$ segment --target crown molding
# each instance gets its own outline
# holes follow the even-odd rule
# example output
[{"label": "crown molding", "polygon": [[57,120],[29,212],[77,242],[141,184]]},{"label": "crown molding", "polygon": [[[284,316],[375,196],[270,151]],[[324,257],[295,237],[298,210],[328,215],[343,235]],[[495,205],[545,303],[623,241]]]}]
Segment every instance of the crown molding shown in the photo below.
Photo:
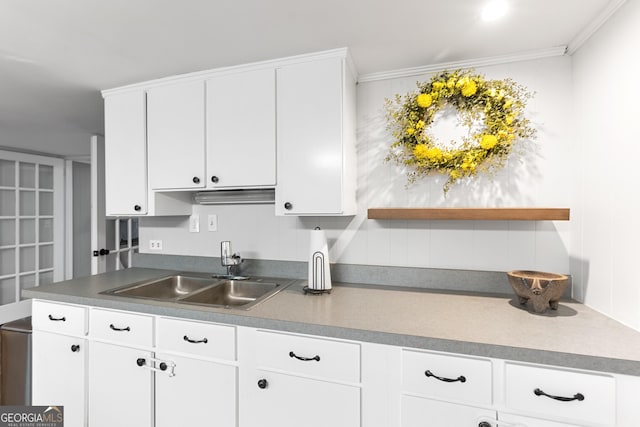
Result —
[{"label": "crown molding", "polygon": [[542,49],[514,54],[473,59],[436,64],[425,66],[415,67],[360,75],[358,83],[407,77],[411,77],[443,71],[448,69],[471,68],[486,66],[499,65],[508,63],[532,60],[558,56],[563,56],[567,50],[566,46],[559,46],[550,48]]},{"label": "crown molding", "polygon": [[590,23],[580,31],[569,43],[567,49],[567,54],[572,55],[584,45],[592,35],[594,35],[597,31],[601,27],[607,22],[616,11],[625,4],[627,0],[611,0]]}]

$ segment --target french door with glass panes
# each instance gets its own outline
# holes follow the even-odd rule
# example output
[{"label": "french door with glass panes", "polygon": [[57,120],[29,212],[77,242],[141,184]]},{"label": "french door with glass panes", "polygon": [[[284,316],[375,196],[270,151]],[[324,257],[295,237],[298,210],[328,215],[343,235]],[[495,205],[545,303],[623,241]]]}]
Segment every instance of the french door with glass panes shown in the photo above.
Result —
[{"label": "french door with glass panes", "polygon": [[22,301],[20,290],[61,280],[64,276],[64,162],[60,159],[0,150],[0,324],[18,318],[30,315],[30,306],[28,301]]}]

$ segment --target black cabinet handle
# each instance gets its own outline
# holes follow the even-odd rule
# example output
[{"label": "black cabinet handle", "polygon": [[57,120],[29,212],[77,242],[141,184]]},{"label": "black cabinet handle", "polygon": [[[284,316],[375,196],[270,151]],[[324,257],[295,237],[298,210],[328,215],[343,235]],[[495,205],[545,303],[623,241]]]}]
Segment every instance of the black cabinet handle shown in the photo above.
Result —
[{"label": "black cabinet handle", "polygon": [[492,426],[489,422],[485,421],[483,421],[478,424],[478,427],[492,427]]},{"label": "black cabinet handle", "polygon": [[71,351],[74,352],[79,352],[80,348],[80,346],[76,344],[72,345],[71,346]]},{"label": "black cabinet handle", "polygon": [[140,209],[142,209],[140,205],[135,205],[134,208],[134,210],[138,212],[142,210]]},{"label": "black cabinet handle", "polygon": [[196,177],[193,177],[192,181],[194,182],[192,183],[199,184],[200,182],[200,178]]},{"label": "black cabinet handle", "polygon": [[105,248],[101,249],[100,248],[99,255],[103,256],[105,255],[109,255],[110,251],[107,249],[103,249]]},{"label": "black cabinet handle", "polygon": [[314,360],[319,362],[320,361],[320,357],[321,356],[317,355],[311,358],[309,358],[298,356],[292,351],[288,354],[291,358],[295,358],[302,361],[312,361]]},{"label": "black cabinet handle", "polygon": [[550,395],[538,388],[536,388],[533,393],[537,396],[543,396],[556,400],[566,402],[574,401],[575,400],[579,401],[583,401],[585,398],[583,394],[579,393],[576,394],[572,397],[567,397]]},{"label": "black cabinet handle", "polygon": [[48,316],[49,320],[54,321],[61,321],[65,322],[66,321],[66,317],[62,317],[58,318],[53,317],[50,313]]},{"label": "black cabinet handle", "polygon": [[213,183],[217,183],[219,182],[219,178],[217,176],[213,176],[212,175],[211,180]]},{"label": "black cabinet handle", "polygon": [[166,371],[168,366],[167,365],[165,362],[161,362],[159,365],[159,369],[162,371]]},{"label": "black cabinet handle", "polygon": [[182,338],[187,342],[196,344],[199,343],[204,343],[204,344],[208,343],[208,339],[206,337],[201,340],[195,340],[191,339],[186,335]]},{"label": "black cabinet handle", "polygon": [[130,327],[120,328],[115,327],[113,324],[109,324],[110,328],[115,331],[130,331]]},{"label": "black cabinet handle", "polygon": [[261,379],[257,381],[258,388],[262,389],[266,389],[268,385],[268,381],[265,379]]},{"label": "black cabinet handle", "polygon": [[426,370],[425,372],[425,376],[430,377],[432,377],[438,380],[451,383],[452,382],[458,382],[458,381],[462,383],[466,382],[466,378],[463,376],[458,376],[460,377],[454,379],[436,376],[430,370]]},{"label": "black cabinet handle", "polygon": [[146,360],[143,358],[138,358],[136,361],[137,366],[141,367],[145,365],[146,364]]},{"label": "black cabinet handle", "polygon": [[284,208],[287,210],[291,210],[293,206],[290,202],[285,202],[284,204]]}]

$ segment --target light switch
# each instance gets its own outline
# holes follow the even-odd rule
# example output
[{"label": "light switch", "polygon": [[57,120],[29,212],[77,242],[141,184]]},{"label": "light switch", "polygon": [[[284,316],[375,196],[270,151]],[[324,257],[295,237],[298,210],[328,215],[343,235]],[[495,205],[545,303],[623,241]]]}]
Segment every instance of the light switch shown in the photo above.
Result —
[{"label": "light switch", "polygon": [[196,233],[200,231],[199,222],[199,214],[192,214],[189,219],[189,231],[193,233]]},{"label": "light switch", "polygon": [[217,231],[218,230],[217,221],[217,215],[215,214],[209,214],[208,217],[208,231],[213,232]]}]

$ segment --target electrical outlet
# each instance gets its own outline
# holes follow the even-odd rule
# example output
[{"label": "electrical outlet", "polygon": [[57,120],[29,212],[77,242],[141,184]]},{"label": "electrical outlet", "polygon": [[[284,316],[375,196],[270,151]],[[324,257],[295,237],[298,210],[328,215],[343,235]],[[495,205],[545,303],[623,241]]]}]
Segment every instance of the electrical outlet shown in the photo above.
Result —
[{"label": "electrical outlet", "polygon": [[214,232],[218,230],[217,218],[217,214],[209,214],[208,216],[208,220],[207,224],[209,233],[210,232]]},{"label": "electrical outlet", "polygon": [[200,223],[199,214],[192,214],[189,219],[189,231],[193,233],[196,233],[200,231],[200,226],[199,228]]},{"label": "electrical outlet", "polygon": [[161,251],[163,247],[162,244],[163,243],[162,240],[150,240],[149,243],[149,248],[150,250]]}]

